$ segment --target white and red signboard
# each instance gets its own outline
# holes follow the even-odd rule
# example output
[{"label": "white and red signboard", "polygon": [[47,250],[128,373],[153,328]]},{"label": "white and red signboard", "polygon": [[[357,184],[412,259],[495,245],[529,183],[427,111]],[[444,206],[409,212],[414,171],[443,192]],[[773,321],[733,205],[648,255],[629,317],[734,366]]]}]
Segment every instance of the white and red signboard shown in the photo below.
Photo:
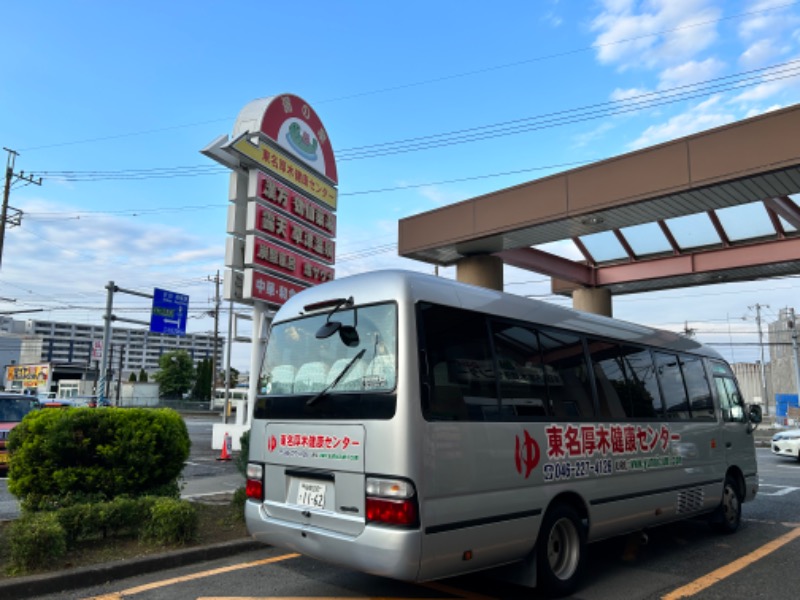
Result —
[{"label": "white and red signboard", "polygon": [[262,132],[305,163],[324,175],[334,184],[338,184],[338,175],[332,147],[326,131],[321,121],[313,109],[302,99],[294,95],[284,94],[273,99],[264,110],[260,128]]},{"label": "white and red signboard", "polygon": [[245,267],[252,266],[271,271],[283,276],[313,285],[332,280],[334,276],[334,270],[320,263],[267,240],[254,235],[247,235],[245,245]]},{"label": "white and red signboard", "polygon": [[249,182],[248,197],[260,199],[267,202],[299,220],[304,224],[316,228],[332,237],[336,236],[336,215],[331,211],[321,206],[309,198],[285,185],[275,178],[259,170],[249,170]]},{"label": "white and red signboard", "polygon": [[244,276],[243,293],[245,298],[263,301],[271,304],[280,305],[307,286],[295,283],[280,277],[267,273],[253,269],[247,269]]},{"label": "white and red signboard", "polygon": [[226,134],[219,137],[202,150],[203,154],[233,170],[229,198],[232,203],[227,230],[232,236],[226,246],[226,299],[250,303],[260,301],[276,308],[304,288],[334,279],[337,193],[338,175],[332,146],[326,130],[315,111],[302,99],[291,93],[252,101],[244,107],[237,118],[231,141]]},{"label": "white and red signboard", "polygon": [[250,203],[248,207],[247,224],[248,232],[255,231],[270,239],[276,240],[294,249],[307,253],[329,265],[334,263],[335,253],[335,243],[327,236],[318,231],[305,227],[283,214],[257,203]]}]

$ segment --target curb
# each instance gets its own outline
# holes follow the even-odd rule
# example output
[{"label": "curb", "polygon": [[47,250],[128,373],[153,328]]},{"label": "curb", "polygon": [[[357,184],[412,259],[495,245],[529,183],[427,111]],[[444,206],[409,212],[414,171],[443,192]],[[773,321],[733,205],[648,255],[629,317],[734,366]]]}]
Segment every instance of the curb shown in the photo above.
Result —
[{"label": "curb", "polygon": [[167,552],[151,555],[137,559],[94,565],[50,573],[15,578],[0,582],[0,598],[7,600],[28,598],[102,584],[110,581],[225,557],[266,547],[263,543],[250,539],[243,539],[200,547]]}]

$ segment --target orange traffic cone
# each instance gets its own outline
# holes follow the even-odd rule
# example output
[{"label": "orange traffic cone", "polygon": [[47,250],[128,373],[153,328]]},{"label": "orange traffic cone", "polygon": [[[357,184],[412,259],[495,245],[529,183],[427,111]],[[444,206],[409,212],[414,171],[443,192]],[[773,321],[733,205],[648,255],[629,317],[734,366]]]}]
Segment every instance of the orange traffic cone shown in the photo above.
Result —
[{"label": "orange traffic cone", "polygon": [[232,452],[232,440],[230,434],[226,431],[224,438],[220,456],[216,459],[219,461],[230,461],[232,458],[231,454]]}]

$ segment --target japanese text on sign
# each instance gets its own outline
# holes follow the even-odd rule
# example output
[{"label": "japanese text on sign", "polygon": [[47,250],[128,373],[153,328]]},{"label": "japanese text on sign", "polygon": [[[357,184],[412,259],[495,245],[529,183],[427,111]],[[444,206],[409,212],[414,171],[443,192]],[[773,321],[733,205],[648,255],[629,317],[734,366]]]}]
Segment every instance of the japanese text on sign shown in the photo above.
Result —
[{"label": "japanese text on sign", "polygon": [[245,290],[247,299],[252,299],[263,300],[275,305],[281,305],[292,296],[306,287],[304,285],[288,282],[274,276],[251,269],[245,270]]},{"label": "japanese text on sign", "polygon": [[672,432],[667,425],[654,426],[650,425],[614,424],[561,425],[554,424],[545,428],[548,462],[542,465],[542,474],[545,482],[559,481],[609,475],[616,473],[663,468],[682,465],[682,456],[669,454],[670,444],[681,439],[680,434]]},{"label": "japanese text on sign", "polygon": [[665,424],[659,427],[636,425],[573,425],[551,425],[545,429],[547,440],[547,455],[548,459],[587,457],[610,454],[617,455],[639,453],[651,453],[656,450],[663,452],[668,450],[670,441],[680,441],[680,434],[672,433]]},{"label": "japanese text on sign", "polygon": [[337,193],[335,188],[283,152],[259,139],[256,146],[249,140],[245,136],[233,142],[230,147],[286,181],[335,210],[337,202]]},{"label": "japanese text on sign", "polygon": [[325,282],[334,279],[334,271],[313,261],[255,236],[252,242],[252,263],[275,270],[281,273],[305,282],[315,284]]},{"label": "japanese text on sign", "polygon": [[260,205],[256,205],[256,217],[255,222],[256,230],[276,239],[315,256],[330,264],[334,261],[335,249],[335,243],[324,235],[313,231],[297,224],[291,219],[284,217],[278,213]]},{"label": "japanese text on sign", "polygon": [[348,436],[341,437],[329,435],[282,434],[280,436],[280,445],[286,447],[299,447],[315,449],[319,448],[326,449],[340,449],[344,450],[351,446],[359,446],[360,442]]},{"label": "japanese text on sign", "polygon": [[320,206],[310,199],[282,184],[274,178],[259,171],[250,171],[251,182],[255,177],[255,183],[251,183],[249,196],[264,200],[298,218],[304,223],[315,227],[332,236],[336,234],[336,218],[334,213]]},{"label": "japanese text on sign", "polygon": [[362,445],[361,441],[349,436],[339,436],[324,434],[296,434],[286,433],[280,435],[277,440],[273,435],[268,441],[268,449],[270,453],[275,452],[283,456],[310,459],[319,459],[353,461],[359,461],[361,457],[360,452]]}]

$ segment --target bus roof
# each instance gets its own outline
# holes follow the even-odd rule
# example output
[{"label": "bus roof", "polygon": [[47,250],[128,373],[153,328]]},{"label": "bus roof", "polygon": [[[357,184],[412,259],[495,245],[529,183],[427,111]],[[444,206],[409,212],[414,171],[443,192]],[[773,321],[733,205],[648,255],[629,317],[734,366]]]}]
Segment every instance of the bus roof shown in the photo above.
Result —
[{"label": "bus roof", "polygon": [[492,314],[497,316],[543,324],[625,342],[648,345],[675,351],[691,352],[714,358],[721,358],[718,352],[680,334],[568,308],[537,300],[458,282],[451,279],[405,270],[380,270],[345,277],[309,288],[295,295],[284,304],[275,316],[275,322],[293,319],[312,311],[307,309],[310,305],[352,296],[356,305],[360,305],[402,298],[411,304],[424,301]]}]

